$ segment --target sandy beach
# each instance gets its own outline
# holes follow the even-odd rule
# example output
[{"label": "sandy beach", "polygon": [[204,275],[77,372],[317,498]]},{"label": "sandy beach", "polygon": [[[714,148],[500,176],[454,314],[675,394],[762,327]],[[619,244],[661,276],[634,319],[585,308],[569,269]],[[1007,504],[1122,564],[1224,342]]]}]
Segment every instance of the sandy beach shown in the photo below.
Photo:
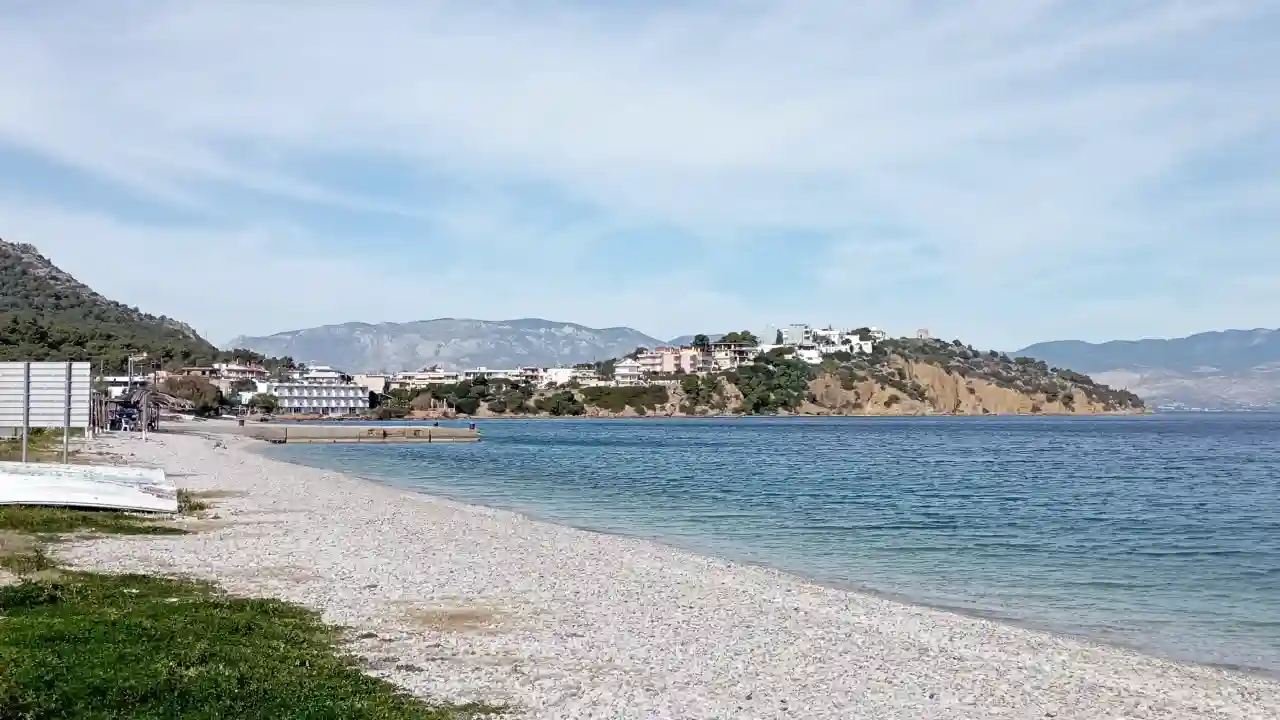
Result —
[{"label": "sandy beach", "polygon": [[455,503],[336,473],[274,461],[252,452],[255,441],[229,435],[157,434],[148,439],[115,437],[94,441],[93,448],[132,464],[161,466],[184,488],[221,491],[212,519],[190,521],[202,532],[178,537],[115,537],[59,546],[60,560],[85,569],[158,572],[216,580],[232,593],[277,597],[317,608],[330,621],[350,628],[351,650],[365,660],[371,672],[426,697],[511,703],[528,718],[812,718],[816,719],[1127,718],[1280,718],[1280,682],[1217,669],[1177,663],[1118,649],[817,585],[777,571],[692,554],[650,542],[571,529],[507,512]]}]

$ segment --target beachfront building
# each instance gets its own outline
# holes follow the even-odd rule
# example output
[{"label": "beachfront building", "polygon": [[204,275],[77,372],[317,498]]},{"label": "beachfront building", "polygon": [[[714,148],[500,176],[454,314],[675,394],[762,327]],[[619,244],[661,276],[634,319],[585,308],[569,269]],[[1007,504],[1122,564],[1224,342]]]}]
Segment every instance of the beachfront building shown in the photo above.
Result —
[{"label": "beachfront building", "polygon": [[633,359],[628,358],[622,360],[615,364],[614,369],[614,384],[618,386],[631,386],[644,384],[644,372],[640,363]]},{"label": "beachfront building", "polygon": [[278,398],[278,412],[284,414],[345,415],[355,415],[369,407],[369,391],[364,387],[353,383],[301,382],[289,382],[267,383],[267,392]]}]

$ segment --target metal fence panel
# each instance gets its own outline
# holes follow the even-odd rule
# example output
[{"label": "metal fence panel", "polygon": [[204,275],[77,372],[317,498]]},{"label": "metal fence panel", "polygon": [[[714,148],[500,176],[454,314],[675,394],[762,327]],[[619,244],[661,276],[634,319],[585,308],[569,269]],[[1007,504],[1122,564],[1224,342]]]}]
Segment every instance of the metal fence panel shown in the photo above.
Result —
[{"label": "metal fence panel", "polygon": [[[91,378],[90,362],[70,362],[70,382],[68,387],[67,362],[0,362],[0,427],[21,428],[24,424],[24,415],[28,416],[28,428],[60,428],[65,427],[87,429],[90,421]],[[28,385],[25,368],[29,364],[29,399],[24,412],[24,390]]]}]

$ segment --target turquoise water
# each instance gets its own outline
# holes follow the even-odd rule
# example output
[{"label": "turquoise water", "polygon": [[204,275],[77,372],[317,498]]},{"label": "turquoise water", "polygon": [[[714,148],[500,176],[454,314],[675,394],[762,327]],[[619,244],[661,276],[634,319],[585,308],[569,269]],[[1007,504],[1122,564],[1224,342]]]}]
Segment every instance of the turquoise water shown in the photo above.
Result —
[{"label": "turquoise water", "polygon": [[269,448],[271,455],[474,503],[518,510],[575,526],[653,538],[691,550],[774,566],[830,584],[865,589],[923,603],[1117,643],[1172,657],[1280,674],[1280,415],[1227,414],[1107,418],[884,418],[481,422],[484,442],[470,445],[286,445]]}]

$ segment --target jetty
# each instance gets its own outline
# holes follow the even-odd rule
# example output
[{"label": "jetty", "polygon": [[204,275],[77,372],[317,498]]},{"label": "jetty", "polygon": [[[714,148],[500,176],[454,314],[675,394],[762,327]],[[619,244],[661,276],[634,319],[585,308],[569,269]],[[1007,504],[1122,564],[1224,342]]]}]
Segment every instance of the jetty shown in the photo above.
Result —
[{"label": "jetty", "polygon": [[477,442],[480,438],[479,431],[469,428],[432,426],[428,425],[367,425],[355,423],[328,424],[276,423],[249,423],[237,429],[241,435],[279,444],[288,443],[444,443]]}]

